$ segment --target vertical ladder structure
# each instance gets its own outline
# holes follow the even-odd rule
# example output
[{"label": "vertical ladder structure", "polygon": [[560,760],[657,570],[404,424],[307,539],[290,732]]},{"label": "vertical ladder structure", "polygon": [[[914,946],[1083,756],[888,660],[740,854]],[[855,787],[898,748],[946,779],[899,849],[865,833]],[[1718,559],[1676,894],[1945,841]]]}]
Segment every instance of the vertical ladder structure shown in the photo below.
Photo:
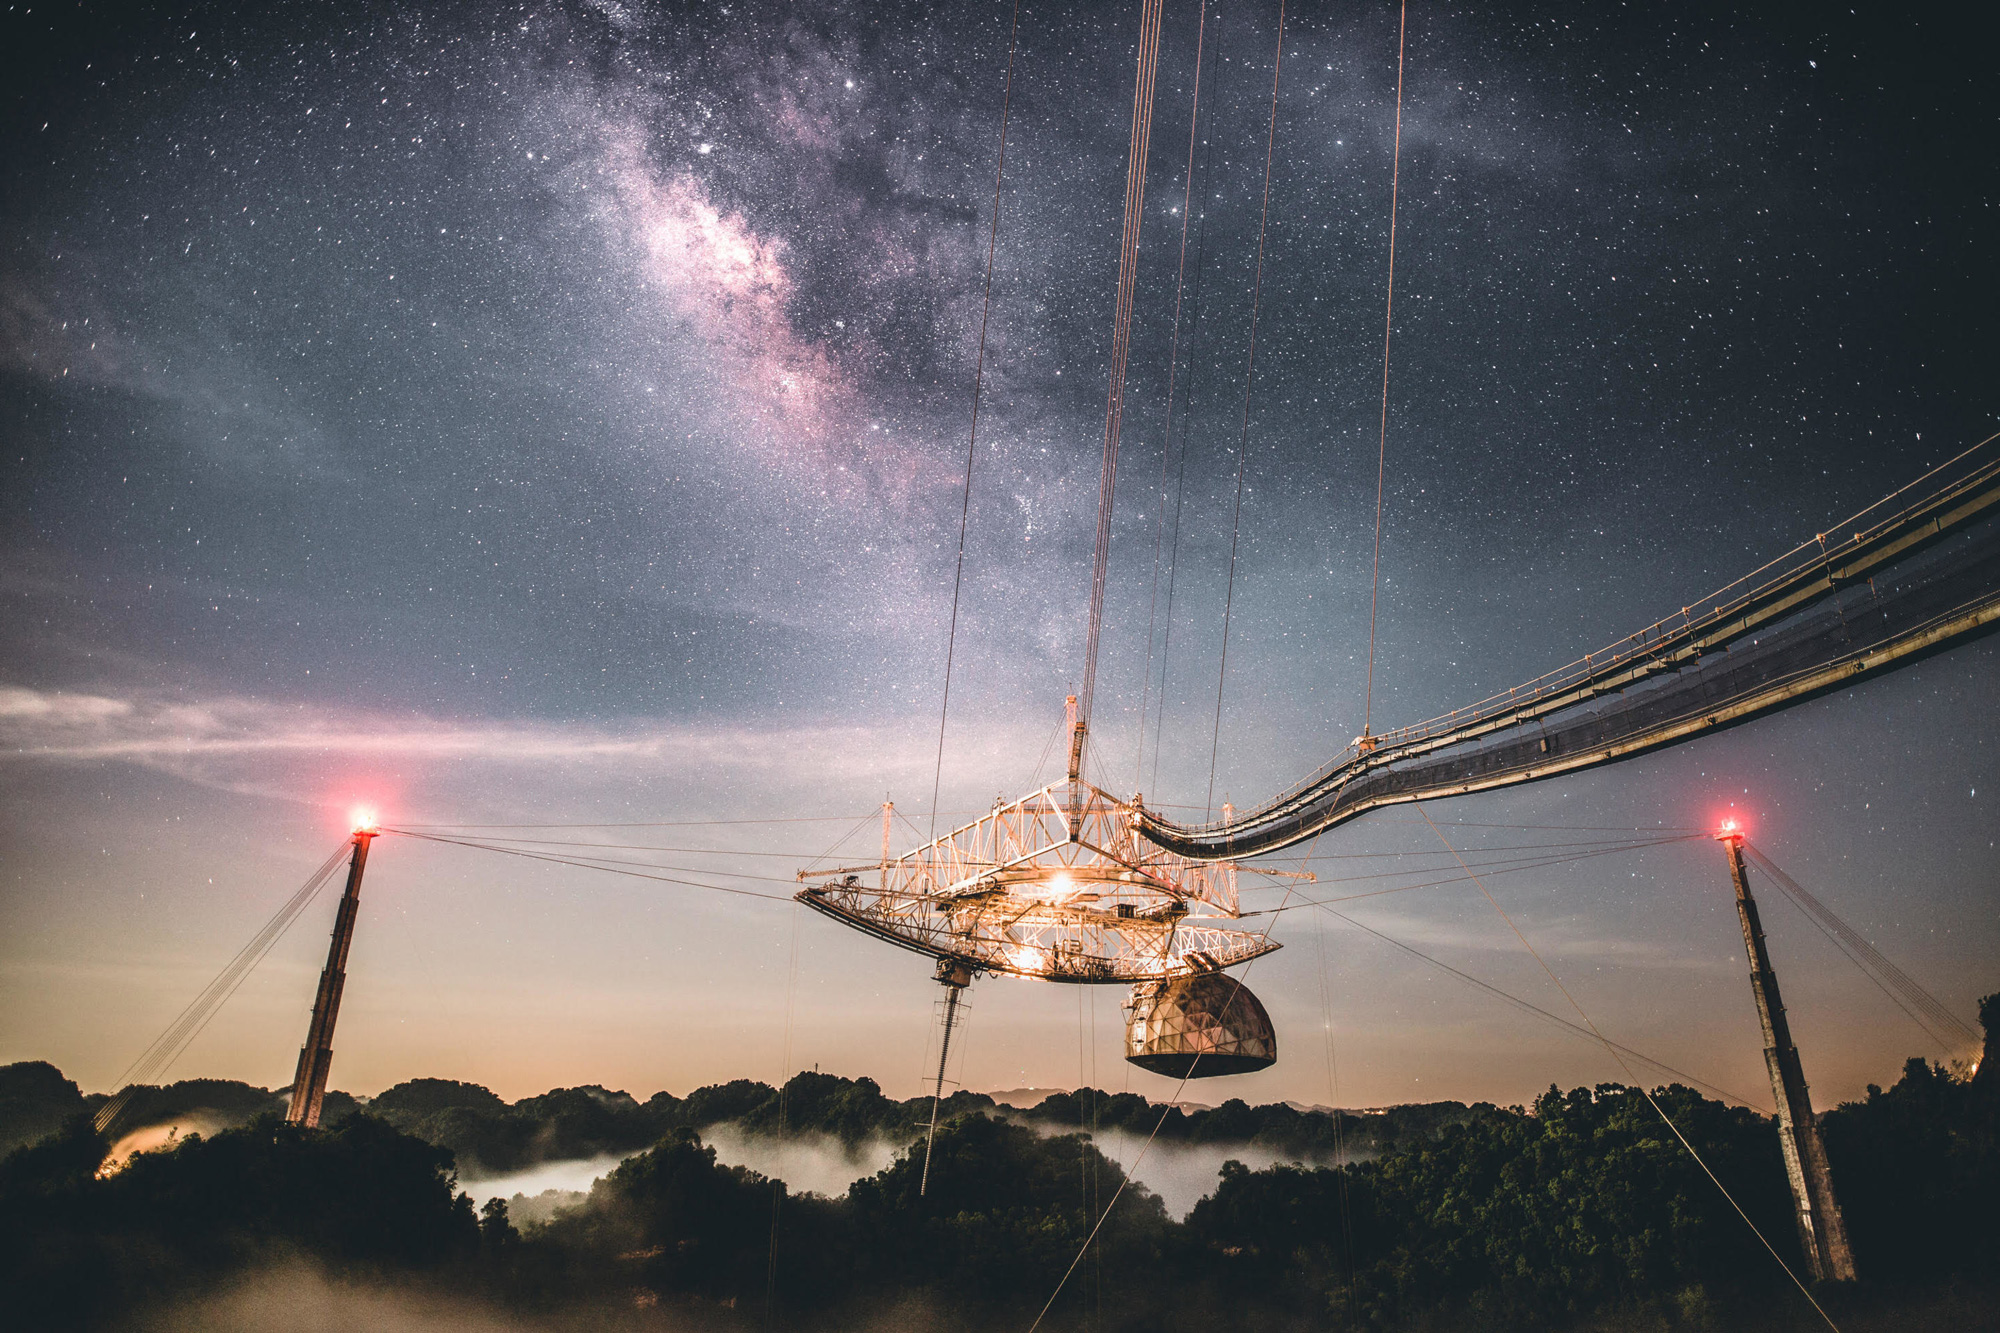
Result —
[{"label": "vertical ladder structure", "polygon": [[333,1036],[344,986],[345,968],[356,921],[359,891],[371,842],[378,831],[366,826],[354,829],[348,876],[333,930],[327,961],[320,979],[306,1041],[300,1053],[287,1120],[311,1129],[319,1125],[330,1068]]},{"label": "vertical ladder structure", "polygon": [[1755,902],[1748,883],[1743,856],[1744,835],[1732,820],[1716,835],[1726,850],[1749,962],[1751,983],[1764,1037],[1766,1059],[1774,1095],[1781,1149],[1793,1197],[1802,1250],[1816,1281],[1853,1281],[1857,1273],[1836,1196],[1820,1130],[1814,1117],[1798,1051],[1794,1045]]},{"label": "vertical ladder structure", "polygon": [[947,997],[944,1003],[942,1040],[919,1192],[920,1197],[926,1196],[943,1088],[946,1078],[951,1036],[959,1014],[963,992],[972,980],[971,970],[962,961],[946,958],[939,958],[935,979],[947,988]]}]

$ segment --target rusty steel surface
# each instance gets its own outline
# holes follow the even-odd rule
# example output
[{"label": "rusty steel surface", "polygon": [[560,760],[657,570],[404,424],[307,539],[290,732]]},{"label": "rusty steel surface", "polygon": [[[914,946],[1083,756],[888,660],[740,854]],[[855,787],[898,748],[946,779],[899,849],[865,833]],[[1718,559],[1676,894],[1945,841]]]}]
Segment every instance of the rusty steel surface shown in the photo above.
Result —
[{"label": "rusty steel surface", "polygon": [[1084,781],[1062,780],[994,810],[911,852],[871,865],[800,875],[813,881],[796,898],[820,913],[899,946],[985,972],[1077,983],[1124,983],[1172,977],[1240,963],[1279,947],[1263,936],[1212,923],[1238,916],[1236,873],[1233,865],[1196,863],[1144,840],[1135,831],[1137,808]]}]

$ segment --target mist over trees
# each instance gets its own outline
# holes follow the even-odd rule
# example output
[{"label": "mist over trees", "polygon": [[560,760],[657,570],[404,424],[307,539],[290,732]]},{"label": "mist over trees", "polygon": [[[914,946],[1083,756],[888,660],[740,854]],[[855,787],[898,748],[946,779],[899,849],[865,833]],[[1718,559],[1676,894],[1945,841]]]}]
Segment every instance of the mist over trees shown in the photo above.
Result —
[{"label": "mist over trees", "polygon": [[[215,1112],[204,1096],[249,1118],[211,1135],[191,1134],[100,1177],[111,1144],[91,1126],[92,1099],[46,1064],[0,1068],[0,1134],[33,1140],[0,1160],[0,1286],[10,1327],[113,1328],[273,1266],[303,1261],[339,1278],[413,1287],[526,1320],[631,1328],[845,1328],[897,1323],[939,1329],[1025,1328],[1057,1290],[1044,1328],[1112,1331],[1230,1327],[1417,1329],[1759,1329],[1825,1326],[1736,1211],[1738,1205],[1793,1271],[1803,1271],[1773,1124],[1675,1085],[1654,1091],[1673,1128],[1636,1088],[1551,1089],[1528,1108],[1438,1104],[1362,1116],[1237,1103],[1197,1112],[1084,1090],[1017,1112],[970,1093],[949,1099],[923,1193],[925,1100],[889,1100],[871,1080],[802,1073],[780,1090],[746,1080],[644,1101],[600,1088],[563,1089],[510,1104],[474,1084],[414,1079],[310,1132],[282,1123],[271,1092],[197,1081],[148,1092],[155,1110]],[[1815,1293],[1846,1329],[1990,1327],[2000,1276],[2000,1084],[1984,1066],[1973,1080],[1913,1058],[1893,1085],[1824,1113],[1823,1128],[1863,1282]],[[889,1167],[830,1199],[718,1160],[700,1131],[725,1122],[761,1133],[896,1137],[904,1147]],[[1184,1223],[1081,1132],[1093,1124],[1192,1142],[1295,1145],[1300,1163],[1254,1170],[1232,1161]],[[497,1198],[476,1214],[456,1175],[469,1153],[490,1164],[622,1149],[639,1135],[646,1145],[544,1224],[518,1224]],[[1307,1164],[1331,1135],[1368,1153]],[[1677,1127],[1730,1193],[1732,1205],[1673,1133]]]}]

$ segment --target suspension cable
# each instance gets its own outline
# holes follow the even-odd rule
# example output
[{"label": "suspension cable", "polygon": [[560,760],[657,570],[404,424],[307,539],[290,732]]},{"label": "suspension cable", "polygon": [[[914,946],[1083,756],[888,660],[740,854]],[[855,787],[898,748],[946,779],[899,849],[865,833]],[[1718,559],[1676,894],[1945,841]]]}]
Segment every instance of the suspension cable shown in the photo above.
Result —
[{"label": "suspension cable", "polygon": [[[1327,905],[1324,910],[1328,915],[1360,930],[1387,944],[1496,997],[1504,1002],[1594,1043],[1601,1039],[1591,1030],[1447,963]],[[1628,1046],[1618,1045],[1619,1049],[1643,1063],[1713,1094],[1721,1099],[1760,1111],[1765,1110],[1761,1104],[1713,1084]]]},{"label": "suspension cable", "polygon": [[[1466,874],[1321,899],[1301,899],[1279,908],[1263,909],[1240,913],[1243,919],[1376,897],[1392,895],[1464,882],[1480,869],[1494,875],[1538,869],[1689,840],[1680,838],[1627,844],[1599,850],[1545,857],[1505,861],[1480,862],[1465,866]],[[1430,873],[1434,868],[1427,867],[1412,871],[1395,871],[1348,877],[1329,883],[1349,883],[1393,877],[1397,875]]]},{"label": "suspension cable", "polygon": [[1143,779],[1146,720],[1149,712],[1155,620],[1158,605],[1160,558],[1166,514],[1166,479],[1171,450],[1171,439],[1186,270],[1187,245],[1191,216],[1205,36],[1207,0],[1202,0],[1199,12],[1196,59],[1179,251],[1174,322],[1171,342],[1162,445],[1161,484],[1157,509],[1148,631],[1146,673],[1142,689],[1134,786],[1137,792]]},{"label": "suspension cable", "polygon": [[1376,505],[1368,663],[1364,699],[1364,723],[1362,735],[1367,738],[1372,718],[1372,679],[1375,656],[1384,484],[1386,461],[1386,425],[1389,389],[1389,355],[1393,305],[1393,283],[1400,158],[1400,130],[1404,82],[1407,0],[1403,0],[1400,6],[1395,127],[1392,155],[1392,193],[1389,235],[1388,273],[1385,301],[1385,327],[1380,429],[1378,441],[1378,483]]},{"label": "suspension cable", "polygon": [[[788,1098],[795,1003],[798,974],[798,938],[799,908],[795,900],[791,921],[788,978],[779,1088],[779,1133],[781,1138],[789,1133]],[[778,1279],[781,1206],[786,1189],[785,1183],[774,1176],[771,1182],[772,1209],[768,1249],[763,1327],[768,1330],[772,1325]]]},{"label": "suspension cable", "polygon": [[1334,1139],[1334,1162],[1339,1171],[1337,1179],[1344,1262],[1342,1289],[1347,1306],[1349,1328],[1354,1327],[1357,1313],[1352,1302],[1354,1274],[1354,1251],[1345,1142],[1337,1079],[1337,1054],[1331,1018],[1331,995],[1328,980],[1329,969],[1326,945],[1327,929],[1314,931],[1317,950],[1317,980],[1322,1012],[1322,1031],[1325,1048],[1329,1095],[1328,1108],[1331,1114]]},{"label": "suspension cable", "polygon": [[115,1095],[96,1111],[93,1122],[100,1133],[108,1131],[137,1089],[163,1076],[199,1035],[289,929],[335,873],[352,844],[344,839],[340,845],[134,1061],[117,1077]]},{"label": "suspension cable", "polygon": [[792,901],[791,895],[724,886],[665,875],[645,873],[641,870],[622,868],[615,864],[600,863],[603,859],[589,859],[541,853],[522,849],[426,834],[407,829],[395,829],[384,827],[381,832],[452,846],[488,851],[538,861],[569,866],[681,886],[699,888],[730,895],[787,903]]},{"label": "suspension cable", "polygon": [[930,820],[932,837],[935,833],[950,690],[969,516],[970,494],[976,450],[976,435],[983,380],[983,362],[990,314],[991,288],[997,250],[997,232],[1011,104],[1011,89],[1018,34],[1019,0],[1014,0],[1008,48],[995,187],[989,227],[989,250],[983,287],[981,323],[975,362],[975,374],[950,623],[940,717],[939,737]]},{"label": "suspension cable", "polygon": [[1746,841],[1743,849],[1748,856],[1855,965],[1949,1055],[1957,1048],[1978,1049],[1982,1037],[1930,992],[1880,952],[1828,906],[1795,881],[1764,854]]},{"label": "suspension cable", "polygon": [[[1159,700],[1155,711],[1153,773],[1149,786],[1157,791],[1167,689],[1170,676],[1171,639],[1177,583],[1178,549],[1182,526],[1188,446],[1199,366],[1198,353],[1204,290],[1207,187],[1212,182],[1214,152],[1212,112],[1210,136],[1204,147],[1202,176],[1205,200],[1196,229],[1196,256],[1190,320],[1190,367],[1188,373],[1188,390],[1182,406],[1182,438],[1175,470],[1173,518],[1168,553],[1168,584],[1162,638]],[[1220,61],[1220,23],[1218,19],[1218,40],[1210,59],[1212,65]]]},{"label": "suspension cable", "polygon": [[1078,724],[1072,736],[1068,770],[1073,778],[1081,771],[1083,740],[1089,731],[1099,651],[1132,316],[1135,295],[1138,246],[1143,220],[1144,188],[1149,149],[1163,0],[1143,0],[1137,71],[1134,96],[1110,374],[1084,665],[1079,695]]},{"label": "suspension cable", "polygon": [[[1158,1120],[1121,1179],[1111,1198],[1104,1206],[1077,1253],[1029,1328],[1028,1333],[1036,1332],[1083,1258],[1089,1251],[1103,1225],[1133,1179],[1133,1175],[1159,1135],[1167,1117],[1176,1107],[1187,1084],[1193,1077],[1205,1052],[1198,1050],[1187,1072],[1182,1075],[1174,1093],[1162,1106]],[[1220,1011],[1226,1013],[1244,988],[1248,974],[1260,956],[1251,957],[1243,966],[1242,972],[1232,977],[1235,985]],[[1267,940],[1273,926],[1267,925],[1260,939]]]},{"label": "suspension cable", "polygon": [[1263,187],[1246,369],[1244,405],[1240,437],[1221,651],[1206,808],[1212,818],[1214,786],[1233,600],[1234,577],[1236,569],[1252,393],[1271,178],[1274,153],[1276,116],[1285,16],[1284,0],[1280,0]]},{"label": "suspension cable", "polygon": [[[1838,1327],[1803,1282],[1786,1262],[1650,1091],[1634,1076],[1619,1047],[1606,1037],[1506,911],[1500,905],[1477,874],[1465,865],[1467,873],[1496,912],[1593,1034],[1694,1160],[1829,1327],[1839,1333]],[[1457,857],[1456,850],[1434,822],[1430,826],[1442,844]],[[1421,803],[1412,803],[1429,824],[1431,819]]]}]

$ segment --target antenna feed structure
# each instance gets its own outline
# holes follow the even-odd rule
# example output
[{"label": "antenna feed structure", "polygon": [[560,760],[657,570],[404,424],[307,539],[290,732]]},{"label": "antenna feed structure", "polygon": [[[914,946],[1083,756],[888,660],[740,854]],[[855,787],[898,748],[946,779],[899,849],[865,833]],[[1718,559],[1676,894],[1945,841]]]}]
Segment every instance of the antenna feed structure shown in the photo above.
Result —
[{"label": "antenna feed structure", "polygon": [[[1199,863],[1160,847],[1142,835],[1143,808],[1077,777],[1064,777],[900,855],[886,853],[879,863],[800,872],[799,902],[845,925],[935,960],[935,979],[954,996],[981,974],[1077,984],[1124,984],[1158,996],[1161,983],[1221,971],[1279,948],[1267,935],[1238,929],[1237,867],[1230,862]],[[1191,1012],[1235,1015],[1248,1007],[1218,1004],[1205,991]],[[1079,750],[1084,726],[1071,699],[1072,754]],[[1167,1023],[1178,1031],[1216,1027],[1212,1021]],[[1224,1072],[1219,1059],[1198,1072]]]}]

